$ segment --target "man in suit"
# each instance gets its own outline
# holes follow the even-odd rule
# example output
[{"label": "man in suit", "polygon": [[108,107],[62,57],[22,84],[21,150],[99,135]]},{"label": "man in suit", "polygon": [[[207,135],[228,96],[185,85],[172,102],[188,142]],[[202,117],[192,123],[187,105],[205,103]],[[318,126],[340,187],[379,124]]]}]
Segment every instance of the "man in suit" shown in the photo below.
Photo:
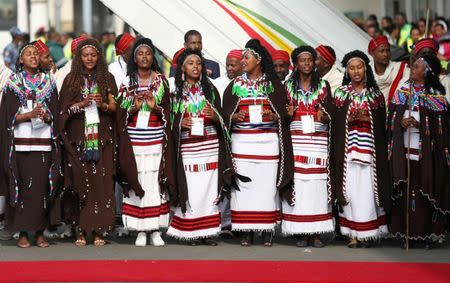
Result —
[{"label": "man in suit", "polygon": [[[201,51],[202,51],[202,37],[200,33],[196,30],[189,30],[184,36],[184,48],[188,48],[195,49]],[[211,79],[215,79],[219,77],[220,77],[220,70],[219,65],[217,62],[205,58],[205,66],[207,70],[208,75]],[[170,71],[170,77],[174,76],[176,70],[172,67]]]}]

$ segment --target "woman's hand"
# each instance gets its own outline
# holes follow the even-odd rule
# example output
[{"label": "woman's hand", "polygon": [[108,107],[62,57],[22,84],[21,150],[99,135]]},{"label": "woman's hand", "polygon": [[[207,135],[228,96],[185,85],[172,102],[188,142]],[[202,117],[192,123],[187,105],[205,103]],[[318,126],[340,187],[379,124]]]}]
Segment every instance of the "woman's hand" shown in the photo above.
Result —
[{"label": "woman's hand", "polygon": [[149,92],[145,92],[144,95],[146,103],[150,108],[151,109],[153,109],[156,105],[156,100],[154,96]]},{"label": "woman's hand", "polygon": [[193,124],[193,123],[190,117],[186,117],[188,118],[183,118],[181,124],[182,129],[186,129],[190,130]]},{"label": "woman's hand", "polygon": [[265,116],[269,117],[269,120],[274,122],[278,121],[278,118],[276,114],[270,109],[267,109],[262,111],[262,115]]},{"label": "woman's hand", "polygon": [[317,113],[317,116],[316,114],[318,121],[319,121],[325,124],[328,123],[329,123],[330,119],[329,115],[326,113],[325,112],[322,107],[319,106]]},{"label": "woman's hand", "polygon": [[241,111],[238,112],[233,114],[232,117],[232,122],[235,123],[241,122],[244,121],[245,117],[245,112],[241,110]]},{"label": "woman's hand", "polygon": [[294,113],[294,106],[292,102],[292,100],[289,105],[286,105],[286,110],[289,117],[292,117]]},{"label": "woman's hand", "polygon": [[206,117],[211,119],[213,120],[217,120],[217,116],[216,114],[209,104],[208,103],[204,109],[203,108],[203,113]]}]

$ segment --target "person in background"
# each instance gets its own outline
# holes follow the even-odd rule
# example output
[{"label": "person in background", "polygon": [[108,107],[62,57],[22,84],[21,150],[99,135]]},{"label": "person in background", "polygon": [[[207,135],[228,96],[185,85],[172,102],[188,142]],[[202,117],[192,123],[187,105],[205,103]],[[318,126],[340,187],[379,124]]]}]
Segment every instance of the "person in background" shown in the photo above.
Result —
[{"label": "person in background", "polygon": [[[201,33],[196,30],[189,30],[184,36],[184,48],[188,48],[196,50],[202,52],[202,46],[203,46]],[[209,78],[214,79],[220,77],[220,68],[218,63],[212,60],[208,59],[205,58],[204,61],[205,65],[207,74]],[[170,73],[170,77],[174,76],[175,72],[175,70],[172,66]]]},{"label": "person in background", "polygon": [[289,53],[283,50],[275,50],[272,55],[272,58],[275,72],[282,83],[283,82],[284,82],[288,75],[290,70],[290,60]]},{"label": "person in background", "polygon": [[372,24],[366,27],[366,33],[372,38],[374,38],[380,35],[381,33],[382,32],[378,29],[377,25],[373,24]]},{"label": "person in background", "polygon": [[406,48],[408,53],[411,53],[414,45],[422,38],[419,27],[416,25],[412,25],[411,29],[410,36],[407,40]]},{"label": "person in background", "polygon": [[395,15],[395,23],[397,27],[399,30],[399,36],[398,41],[397,43],[398,47],[404,48],[404,44],[405,45],[407,40],[410,36],[411,24],[407,23],[407,19],[405,14],[403,13],[399,13]]},{"label": "person in background", "polygon": [[381,30],[384,35],[386,35],[389,33],[385,30],[387,30],[387,28],[393,24],[393,21],[391,17],[387,16],[386,16],[381,19]]},{"label": "person in background", "polygon": [[372,56],[371,67],[374,73],[374,77],[381,92],[383,93],[386,104],[390,101],[395,92],[409,79],[410,72],[406,62],[395,62],[391,61],[391,57],[390,46],[387,37],[383,36],[378,36],[370,41],[368,47],[368,53]]},{"label": "person in background", "polygon": [[63,50],[63,46],[60,41],[61,41],[61,36],[58,32],[54,31],[49,31],[48,36],[48,40],[46,43],[50,50],[50,53],[56,66],[58,69],[64,66],[68,61],[65,57],[64,54]]},{"label": "person in background", "polygon": [[55,75],[55,79],[57,87],[59,93],[61,90],[62,85],[65,78],[71,70],[72,62],[75,56],[76,51],[78,44],[89,38],[86,36],[80,36],[76,38],[71,42],[71,52],[73,55],[73,59],[69,60],[64,66],[56,71]]},{"label": "person in background", "polygon": [[223,101],[223,93],[231,81],[236,77],[242,74],[242,66],[241,62],[242,56],[242,50],[232,50],[227,54],[226,61],[226,74],[212,81],[218,90],[222,103]]},{"label": "person in background", "polygon": [[45,43],[40,40],[36,40],[36,41],[32,43],[35,45],[38,50],[39,55],[40,67],[43,71],[53,77],[53,75],[56,71],[56,66],[50,54],[50,51],[48,47]]},{"label": "person in background", "polygon": [[131,36],[130,34],[125,32],[117,37],[115,43],[115,51],[118,56],[118,60],[108,65],[109,72],[114,76],[116,83],[118,89],[127,75],[127,63],[131,55],[131,51],[133,44],[135,41],[135,37]]},{"label": "person in background", "polygon": [[426,37],[425,36],[426,23],[426,19],[422,18],[418,18],[420,19],[417,21],[417,25],[419,29],[421,39],[422,38]]},{"label": "person in background", "polygon": [[330,87],[331,93],[334,93],[335,89],[341,85],[343,77],[343,73],[335,65],[336,59],[336,55],[334,50],[332,47],[324,45],[320,45],[316,48],[317,58],[316,56],[315,66],[321,79],[328,81]]},{"label": "person in background", "polygon": [[14,26],[9,30],[10,34],[12,37],[12,42],[11,42],[4,48],[3,53],[3,58],[5,66],[9,68],[14,72],[16,71],[16,63],[18,59],[19,55],[19,49],[23,42],[24,42],[23,38],[24,34],[18,27]]}]

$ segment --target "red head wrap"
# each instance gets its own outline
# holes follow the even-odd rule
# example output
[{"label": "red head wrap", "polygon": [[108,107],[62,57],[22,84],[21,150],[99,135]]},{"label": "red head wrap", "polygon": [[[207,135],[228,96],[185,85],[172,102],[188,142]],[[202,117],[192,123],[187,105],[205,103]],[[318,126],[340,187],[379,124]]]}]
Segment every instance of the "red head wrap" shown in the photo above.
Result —
[{"label": "red head wrap", "polygon": [[242,59],[242,50],[232,50],[228,53],[226,58],[234,58],[240,60]]},{"label": "red head wrap", "polygon": [[319,45],[315,50],[325,61],[331,65],[335,65],[334,64],[336,60],[336,59],[335,55],[332,54],[325,45]]},{"label": "red head wrap", "polygon": [[436,55],[438,51],[438,46],[437,42],[430,38],[425,38],[427,39],[422,39],[418,41],[415,45],[414,49],[414,53],[417,54],[423,49],[426,48],[432,49]]},{"label": "red head wrap", "polygon": [[76,51],[78,44],[87,39],[89,38],[86,36],[80,36],[74,39],[73,40],[71,44],[71,49],[73,55],[74,53],[75,55]]},{"label": "red head wrap", "polygon": [[275,50],[272,54],[272,61],[281,60],[290,64],[290,58],[289,53],[283,50]]},{"label": "red head wrap", "polygon": [[128,48],[134,43],[135,39],[135,38],[128,33],[123,33],[123,34],[115,47],[116,49],[116,53],[117,55],[121,55],[125,53]]},{"label": "red head wrap", "polygon": [[368,48],[368,52],[371,53],[378,47],[384,44],[388,46],[389,46],[389,43],[387,37],[385,36],[380,35],[372,39],[369,43]]},{"label": "red head wrap", "polygon": [[41,55],[47,52],[49,52],[49,49],[47,45],[39,39],[40,40],[35,41],[33,44],[38,50],[39,55]]}]

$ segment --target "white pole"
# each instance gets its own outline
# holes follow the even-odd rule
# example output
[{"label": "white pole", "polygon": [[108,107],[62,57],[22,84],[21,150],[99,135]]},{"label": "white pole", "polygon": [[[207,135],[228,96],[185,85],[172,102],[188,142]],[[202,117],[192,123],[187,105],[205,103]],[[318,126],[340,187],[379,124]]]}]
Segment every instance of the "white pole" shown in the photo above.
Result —
[{"label": "white pole", "polygon": [[82,0],[82,15],[83,31],[89,34],[92,34],[93,30],[92,17],[92,0]]}]

